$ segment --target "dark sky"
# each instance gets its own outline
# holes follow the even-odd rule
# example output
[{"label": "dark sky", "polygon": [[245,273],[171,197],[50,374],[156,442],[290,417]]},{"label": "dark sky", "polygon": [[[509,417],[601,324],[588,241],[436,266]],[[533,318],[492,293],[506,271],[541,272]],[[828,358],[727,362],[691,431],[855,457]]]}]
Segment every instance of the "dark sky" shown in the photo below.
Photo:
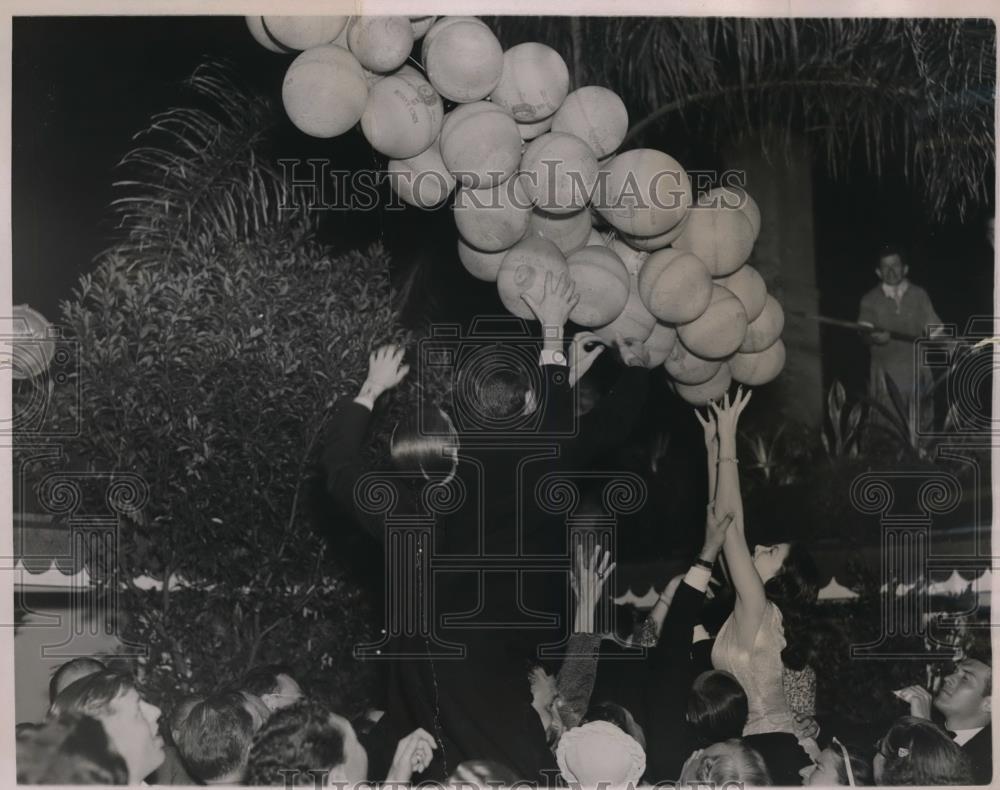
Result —
[{"label": "dark sky", "polygon": [[[242,76],[277,96],[289,57],[267,52],[250,37],[242,17],[17,18],[13,26],[13,290],[15,302],[28,302],[55,320],[59,300],[68,296],[79,274],[89,269],[96,254],[107,246],[114,165],[131,146],[131,136],[146,125],[151,115],[182,99],[177,85],[208,57],[232,59]],[[851,183],[831,183],[818,166],[814,174],[816,251],[823,307],[829,314],[852,318],[860,294],[873,284],[871,254],[883,236],[905,240],[914,250],[913,279],[927,286],[943,319],[962,322],[971,314],[992,311],[992,270],[990,254],[984,240],[981,215],[962,223],[929,224],[921,214],[919,190],[891,176],[880,182],[855,169]],[[341,215],[324,219],[325,235],[353,244],[381,235],[392,249],[409,258],[430,256],[448,270],[455,266],[453,228],[447,209],[430,216],[414,211],[352,219]],[[283,118],[277,134],[282,149],[305,155],[334,151],[326,141],[309,140]],[[841,362],[855,356],[854,338],[828,332],[828,374],[841,375]],[[462,278],[462,305],[498,303],[491,285]],[[359,134],[338,138],[338,154],[370,167],[371,156]]]}]

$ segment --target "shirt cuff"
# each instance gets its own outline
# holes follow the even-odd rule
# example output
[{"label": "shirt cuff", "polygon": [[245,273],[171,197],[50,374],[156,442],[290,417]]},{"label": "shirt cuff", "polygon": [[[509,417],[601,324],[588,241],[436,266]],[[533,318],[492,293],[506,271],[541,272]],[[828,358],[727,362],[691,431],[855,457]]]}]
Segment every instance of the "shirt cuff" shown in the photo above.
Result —
[{"label": "shirt cuff", "polygon": [[374,402],[371,398],[358,395],[354,400],[354,402],[361,405],[365,407],[370,411],[373,411]]},{"label": "shirt cuff", "polygon": [[694,626],[692,633],[692,644],[702,641],[709,640],[712,638],[702,624],[698,624]]},{"label": "shirt cuff", "polygon": [[541,366],[548,365],[554,365],[567,366],[567,361],[566,354],[560,350],[543,349],[540,353],[539,363]]},{"label": "shirt cuff", "polygon": [[698,565],[694,565],[687,571],[683,582],[700,592],[705,592],[712,574],[708,569]]}]

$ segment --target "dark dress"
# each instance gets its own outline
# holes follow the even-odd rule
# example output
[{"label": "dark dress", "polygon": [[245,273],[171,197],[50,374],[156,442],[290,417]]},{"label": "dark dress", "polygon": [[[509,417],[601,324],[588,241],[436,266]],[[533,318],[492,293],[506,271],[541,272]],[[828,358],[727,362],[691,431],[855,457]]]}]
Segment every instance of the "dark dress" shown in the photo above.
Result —
[{"label": "dark dress", "polygon": [[[435,511],[431,542],[435,565],[430,592],[433,596],[432,639],[418,628],[391,635],[385,651],[396,657],[388,660],[385,715],[366,740],[372,781],[384,778],[398,739],[421,726],[440,743],[431,766],[414,780],[443,780],[465,759],[499,760],[528,782],[559,773],[531,698],[525,659],[542,643],[557,643],[567,636],[568,604],[566,576],[544,568],[544,556],[560,558],[566,555],[567,530],[562,516],[543,512],[529,493],[550,472],[584,468],[594,455],[627,433],[645,397],[647,370],[626,368],[614,389],[573,434],[565,428],[572,415],[572,398],[564,366],[544,365],[539,399],[541,429],[562,439],[539,441],[537,435],[460,442],[459,462],[447,498],[460,504]],[[324,461],[327,490],[342,507],[352,509],[365,529],[384,544],[387,533],[385,518],[367,514],[355,506],[355,487],[363,473],[361,451],[372,415],[366,407],[347,400],[335,407],[325,444]],[[423,505],[401,502],[394,511],[420,510]],[[530,570],[526,557],[543,566]],[[406,568],[397,566],[393,575],[405,575]]]}]

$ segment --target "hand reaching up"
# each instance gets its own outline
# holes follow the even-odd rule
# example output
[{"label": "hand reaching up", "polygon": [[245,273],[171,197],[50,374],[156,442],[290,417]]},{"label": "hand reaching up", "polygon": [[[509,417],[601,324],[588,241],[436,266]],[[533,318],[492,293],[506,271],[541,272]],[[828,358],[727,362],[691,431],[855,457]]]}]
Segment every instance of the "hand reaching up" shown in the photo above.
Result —
[{"label": "hand reaching up", "polygon": [[624,338],[618,333],[615,340],[619,353],[624,364],[631,367],[647,367],[649,362],[650,357],[649,352],[644,343],[634,338]]},{"label": "hand reaching up", "polygon": [[430,764],[433,758],[433,750],[437,748],[436,742],[424,729],[418,728],[399,741],[385,783],[409,783],[413,774],[423,772]]},{"label": "hand reaching up", "polygon": [[[604,350],[603,342],[599,336],[592,332],[586,331],[580,331],[574,335],[569,347],[569,386],[574,386],[583,377],[593,364],[596,359]],[[585,347],[589,344],[593,344],[589,350]]]},{"label": "hand reaching up", "polygon": [[602,560],[600,547],[596,546],[588,564],[584,560],[582,544],[578,544],[576,550],[576,561],[570,577],[571,585],[576,601],[575,633],[592,633],[594,626],[594,611],[600,600],[605,584],[616,564],[610,562],[610,552],[605,551]]},{"label": "hand reaching up", "polygon": [[369,360],[368,376],[362,388],[362,395],[374,400],[384,392],[397,386],[405,377],[409,371],[409,366],[402,363],[404,348],[390,344],[384,346],[371,353]]},{"label": "hand reaching up", "polygon": [[731,403],[727,392],[721,405],[715,401],[710,402],[710,407],[715,415],[717,426],[718,435],[721,441],[723,437],[731,440],[735,439],[739,417],[749,401],[753,391],[748,390],[744,393],[740,386]]},{"label": "hand reaching up", "polygon": [[570,313],[579,300],[579,295],[575,291],[575,283],[567,273],[560,274],[558,280],[554,280],[552,272],[546,271],[541,300],[536,300],[529,293],[525,292],[521,296],[539,321],[545,327],[557,327],[562,328],[565,324]]},{"label": "hand reaching up", "polygon": [[718,433],[716,420],[714,415],[711,410],[706,410],[706,416],[703,416],[697,407],[694,411],[696,417],[703,428],[704,438],[706,449],[710,452],[717,450],[718,442]]}]

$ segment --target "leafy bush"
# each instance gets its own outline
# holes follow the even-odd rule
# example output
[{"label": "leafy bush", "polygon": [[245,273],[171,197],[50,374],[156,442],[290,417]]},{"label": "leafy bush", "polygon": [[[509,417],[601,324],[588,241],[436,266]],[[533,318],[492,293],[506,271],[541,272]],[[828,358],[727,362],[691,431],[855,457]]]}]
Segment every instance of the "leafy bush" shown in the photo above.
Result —
[{"label": "leafy bush", "polygon": [[[380,246],[336,256],[316,242],[314,221],[305,212],[284,210],[292,194],[259,151],[272,114],[267,101],[244,92],[217,68],[198,71],[190,82],[205,109],[176,109],[154,119],[148,134],[158,135],[157,144],[137,149],[125,158],[127,196],[117,202],[123,234],[62,306],[62,323],[79,348],[79,409],[69,386],[56,389],[51,418],[83,427],[67,448],[76,468],[137,472],[149,486],[149,502],[121,526],[118,580],[128,640],[149,646],[143,674],[155,699],[233,680],[255,663],[278,660],[292,664],[306,681],[323,679],[324,693],[351,707],[362,703],[366,674],[350,659],[352,645],[367,639],[370,616],[356,588],[344,579],[343,558],[333,557],[310,521],[305,501],[321,434],[333,402],[361,385],[372,345],[402,337],[390,288],[388,258]],[[188,581],[189,589],[140,590],[132,581],[138,576]]]}]

